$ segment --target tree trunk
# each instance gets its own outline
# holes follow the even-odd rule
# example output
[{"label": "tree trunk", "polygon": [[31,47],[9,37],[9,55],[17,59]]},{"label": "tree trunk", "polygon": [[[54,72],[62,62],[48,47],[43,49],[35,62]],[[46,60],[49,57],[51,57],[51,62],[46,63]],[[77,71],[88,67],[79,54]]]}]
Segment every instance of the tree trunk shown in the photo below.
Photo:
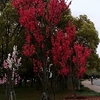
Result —
[{"label": "tree trunk", "polygon": [[10,70],[8,70],[7,75],[6,90],[6,95],[5,100],[16,100],[16,94],[15,96],[14,85],[13,87],[14,83],[14,82],[11,76],[11,74]]},{"label": "tree trunk", "polygon": [[43,77],[44,87],[44,91],[40,100],[50,100],[50,98],[48,94],[48,73],[47,69],[46,60],[47,60],[45,55],[46,51],[46,48],[44,48],[42,53],[42,57],[43,67]]},{"label": "tree trunk", "polygon": [[76,97],[76,93],[75,84],[75,80],[74,76],[72,76],[72,80],[73,90],[73,95],[75,99]]}]

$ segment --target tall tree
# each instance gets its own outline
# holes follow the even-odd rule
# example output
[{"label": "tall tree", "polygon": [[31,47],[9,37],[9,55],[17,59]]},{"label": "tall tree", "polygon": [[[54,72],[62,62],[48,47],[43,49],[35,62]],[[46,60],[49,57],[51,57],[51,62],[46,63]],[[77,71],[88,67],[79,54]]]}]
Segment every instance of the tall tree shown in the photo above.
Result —
[{"label": "tall tree", "polygon": [[24,41],[22,35],[23,37],[22,27],[21,27],[19,22],[18,21],[18,15],[15,11],[15,10],[12,6],[10,0],[0,0],[0,46],[1,44],[0,49],[0,69],[2,73],[0,73],[0,77],[1,77],[4,71],[3,70],[3,65],[2,67],[3,63],[3,61],[6,57],[7,58],[9,52],[12,52],[13,45],[17,45],[19,50],[21,50],[21,49],[23,42]]},{"label": "tall tree", "polygon": [[12,48],[14,44],[17,44],[15,42],[18,38],[19,37],[19,33],[21,30],[22,29],[19,23],[18,22],[18,16],[12,6],[10,2],[8,1],[10,0],[3,0],[5,1],[1,0],[0,2],[1,2],[0,8],[1,6],[0,13],[0,39],[1,37],[0,42],[2,46],[1,47],[2,54],[1,52],[2,56],[1,58],[5,56],[6,58],[7,56],[7,55],[10,51],[11,53],[11,48]]},{"label": "tall tree", "polygon": [[[23,47],[23,51],[24,55],[30,58],[33,63],[33,69],[36,74],[40,77],[40,73],[43,74],[43,79],[42,83],[44,84],[44,92],[41,100],[49,100],[48,91],[48,72],[50,72],[51,71],[51,67],[49,65],[51,62],[53,65],[52,71],[55,71],[59,74],[63,76],[68,75],[69,72],[74,72],[73,68],[74,66],[74,62],[72,66],[68,63],[70,62],[72,63],[71,61],[73,57],[74,48],[74,44],[78,44],[76,42],[74,43],[75,35],[75,26],[73,26],[69,21],[67,25],[67,26],[62,27],[58,27],[58,25],[63,15],[63,13],[67,11],[69,6],[71,2],[67,5],[65,1],[66,0],[47,0],[49,1],[41,0],[18,0],[12,0],[12,3],[14,7],[17,11],[19,15],[19,22],[24,26],[26,30],[25,34],[26,38],[26,42],[24,46]],[[89,48],[88,50],[87,48],[87,52],[90,52]],[[88,57],[90,55],[84,55]],[[79,71],[81,67],[79,65]],[[71,70],[73,71],[68,71]]]}]

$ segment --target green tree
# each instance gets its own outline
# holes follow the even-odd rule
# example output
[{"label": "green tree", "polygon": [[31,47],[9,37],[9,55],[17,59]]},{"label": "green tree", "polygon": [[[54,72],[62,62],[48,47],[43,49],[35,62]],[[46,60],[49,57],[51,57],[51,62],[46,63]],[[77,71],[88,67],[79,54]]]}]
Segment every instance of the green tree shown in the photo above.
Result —
[{"label": "green tree", "polygon": [[87,72],[88,75],[94,75],[92,74],[96,75],[100,70],[100,59],[98,54],[94,53],[93,52],[89,59],[87,66],[88,69]]},{"label": "green tree", "polygon": [[77,34],[76,41],[77,41],[85,45],[90,47],[91,49],[92,47],[93,52],[96,52],[96,49],[99,43],[98,31],[96,29],[93,22],[91,20],[90,22],[90,18],[89,20],[86,15],[80,15],[79,18],[77,17],[74,23],[75,23],[76,28],[77,30]]},{"label": "green tree", "polygon": [[[1,2],[1,6],[2,4],[0,11],[1,12],[0,15],[0,41],[1,39],[0,43],[2,44],[1,49],[4,57],[4,54],[6,58],[7,56],[7,55],[11,50],[11,49],[15,43],[16,46],[16,42],[18,46],[18,42],[17,42],[19,38],[19,33],[20,33],[22,28],[18,22],[18,15],[16,14],[14,9],[9,1],[7,2],[6,0],[5,2]],[[22,38],[21,40],[23,40]],[[20,42],[19,44],[21,44]]]}]

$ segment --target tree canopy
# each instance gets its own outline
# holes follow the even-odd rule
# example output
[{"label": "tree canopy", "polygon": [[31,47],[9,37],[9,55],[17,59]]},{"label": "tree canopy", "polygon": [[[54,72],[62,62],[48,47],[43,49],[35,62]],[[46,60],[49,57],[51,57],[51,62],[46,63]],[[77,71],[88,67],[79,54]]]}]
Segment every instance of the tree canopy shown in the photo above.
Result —
[{"label": "tree canopy", "polygon": [[[8,48],[9,47],[8,51],[9,51],[11,47],[15,44],[20,45],[18,46],[21,51],[21,47],[23,43],[21,45],[20,41],[18,41],[19,39],[23,40],[23,34],[21,37],[21,34],[18,35],[19,32],[17,31],[20,31],[20,27],[18,21],[18,16],[14,9],[9,1],[10,0],[4,0],[0,1],[1,2],[0,9],[1,14],[0,19],[1,20],[0,23],[1,27],[0,28],[0,33],[1,33],[0,35],[2,35],[0,40],[2,45],[2,40],[4,41],[3,44],[3,49],[5,48],[5,50],[3,52],[1,50],[1,54],[2,53],[6,52],[6,44],[9,43],[9,44]],[[67,25],[69,19],[70,20],[71,20],[76,27],[77,33],[76,37],[76,41],[77,41],[87,46],[88,46],[93,49],[93,51],[96,55],[96,49],[98,45],[99,41],[98,33],[97,30],[96,30],[93,22],[89,20],[87,16],[85,15],[81,15],[78,17],[73,17],[71,14],[71,12],[69,8],[65,13],[64,11],[62,18],[61,17],[59,24],[58,22],[58,27],[62,27],[62,28]],[[8,38],[6,30],[7,30],[9,26],[10,30],[10,33],[9,38],[10,36],[9,40]],[[9,23],[7,21],[8,19]],[[9,25],[6,24],[8,23]],[[0,49],[2,50],[2,48]]]}]

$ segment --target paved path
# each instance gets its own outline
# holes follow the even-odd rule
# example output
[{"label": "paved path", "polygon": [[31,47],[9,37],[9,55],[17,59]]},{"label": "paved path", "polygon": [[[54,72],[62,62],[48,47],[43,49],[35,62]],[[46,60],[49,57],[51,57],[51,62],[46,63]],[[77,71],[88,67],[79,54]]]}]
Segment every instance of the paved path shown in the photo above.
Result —
[{"label": "paved path", "polygon": [[93,80],[93,85],[91,85],[91,81],[88,80],[82,81],[82,85],[84,85],[84,87],[87,87],[92,90],[96,92],[100,93],[100,82],[99,84],[100,80],[100,79],[96,79],[98,80]]},{"label": "paved path", "polygon": [[94,85],[100,86],[100,79],[94,79],[93,82]]}]

